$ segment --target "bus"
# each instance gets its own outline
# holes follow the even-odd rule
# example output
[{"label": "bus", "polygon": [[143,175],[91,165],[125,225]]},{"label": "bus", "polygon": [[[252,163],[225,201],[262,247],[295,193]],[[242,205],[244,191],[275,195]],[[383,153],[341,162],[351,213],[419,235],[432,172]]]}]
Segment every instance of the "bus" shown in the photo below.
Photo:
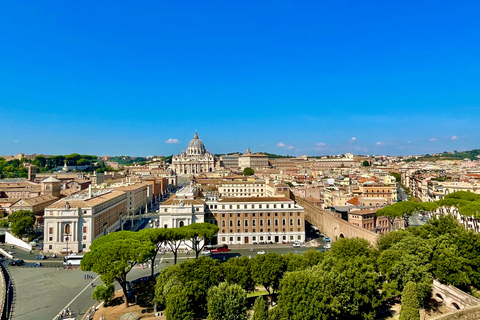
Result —
[{"label": "bus", "polygon": [[229,250],[228,245],[224,244],[225,245],[217,246],[212,246],[207,248],[208,251],[209,249],[211,253],[222,252],[228,252]]},{"label": "bus", "polygon": [[80,266],[81,261],[83,257],[82,255],[69,255],[64,258],[63,263],[64,266]]}]

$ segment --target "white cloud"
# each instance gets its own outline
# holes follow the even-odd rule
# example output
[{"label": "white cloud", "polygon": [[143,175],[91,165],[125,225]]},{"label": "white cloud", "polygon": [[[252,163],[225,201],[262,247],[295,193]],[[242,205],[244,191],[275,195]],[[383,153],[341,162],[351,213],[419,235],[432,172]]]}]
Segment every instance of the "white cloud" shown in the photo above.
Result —
[{"label": "white cloud", "polygon": [[352,141],[356,141],[356,137],[352,137],[351,140]]},{"label": "white cloud", "polygon": [[170,144],[174,144],[180,142],[178,141],[180,140],[171,138],[166,141],[164,142]]},{"label": "white cloud", "polygon": [[290,150],[294,148],[293,146],[290,146],[286,147],[286,149]]},{"label": "white cloud", "polygon": [[375,145],[379,145],[383,144],[379,141],[375,143],[377,144]]},{"label": "white cloud", "polygon": [[454,136],[451,137],[452,140],[457,140],[458,138],[458,137],[454,135]]},{"label": "white cloud", "polygon": [[280,142],[275,146],[280,147],[286,147],[286,145],[282,142]]},{"label": "white cloud", "polygon": [[437,139],[435,138],[430,138],[429,141],[437,141]]},{"label": "white cloud", "polygon": [[320,151],[325,150],[327,145],[325,144],[327,143],[320,142],[315,144],[315,149],[316,151]]}]

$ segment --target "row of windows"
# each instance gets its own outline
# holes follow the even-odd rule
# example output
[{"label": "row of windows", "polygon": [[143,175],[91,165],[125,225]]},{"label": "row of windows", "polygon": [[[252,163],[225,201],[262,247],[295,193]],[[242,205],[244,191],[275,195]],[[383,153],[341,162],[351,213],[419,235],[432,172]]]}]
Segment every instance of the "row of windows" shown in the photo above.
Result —
[{"label": "row of windows", "polygon": [[[250,220],[245,219],[243,223],[245,227],[249,227],[249,222]],[[242,220],[238,219],[236,222],[237,227],[240,227],[242,224]],[[274,219],[274,226],[279,226],[279,219]],[[252,219],[254,220],[251,220],[252,227],[256,227],[256,219]],[[264,221],[263,219],[259,219],[259,226],[264,226]],[[287,221],[286,220],[288,219],[282,219],[281,224],[282,222],[282,226],[286,226]],[[229,220],[229,226],[233,228],[234,222],[234,220]],[[289,219],[289,225],[292,226],[294,225],[294,219]],[[226,226],[226,220],[222,220],[221,224],[222,228]],[[271,226],[271,219],[267,219],[266,222],[267,226]],[[301,226],[301,219],[297,219],[297,226]]]},{"label": "row of windows", "polygon": [[[274,236],[258,236],[259,241],[272,241],[274,238]],[[237,242],[241,242],[243,237],[237,236],[236,239]],[[289,236],[290,241],[294,241],[295,240],[295,236],[291,235],[292,236]],[[227,238],[230,240],[228,241],[233,242],[235,237],[232,236]],[[257,241],[257,236],[252,236],[252,241],[255,242]],[[222,237],[221,240],[224,244],[226,241],[227,237]],[[287,241],[287,236],[285,235],[282,236],[283,241]],[[297,238],[297,240],[302,240],[302,236],[298,235]]]},{"label": "row of windows", "polygon": [[[250,213],[243,213],[244,217],[247,218],[249,214]],[[264,212],[263,214],[262,212],[257,214],[259,214],[259,217],[263,217]],[[252,217],[255,217],[256,215],[255,211],[254,213],[251,213]],[[265,214],[269,217],[271,216],[271,213],[269,212]],[[241,213],[237,213],[237,217],[241,217],[242,214]],[[278,216],[278,212],[276,212],[275,211],[274,216]],[[293,216],[293,212],[291,212],[290,211],[289,216]],[[284,216],[287,214],[284,212],[282,212],[282,216]],[[299,216],[302,214],[299,212],[297,212],[297,216]],[[233,215],[231,212],[229,215],[230,219]],[[222,217],[225,217],[225,213],[222,213]]]},{"label": "row of windows", "polygon": [[249,190],[245,189],[227,189],[226,193],[227,192],[238,192],[236,193],[241,192],[261,192],[263,193],[264,189],[248,189]]},{"label": "row of windows", "polygon": [[[273,209],[280,208],[291,208],[295,206],[290,203],[291,204],[271,204],[273,205],[268,204],[264,205],[262,204],[254,205],[256,204],[252,204],[246,205],[248,204],[240,205],[235,205],[236,210],[237,209],[260,209],[267,208],[265,209],[275,208]],[[221,209],[225,210],[226,209],[234,209],[234,205],[223,205],[222,204]],[[212,208],[212,205],[210,205],[210,208]],[[215,208],[217,208],[216,206],[215,204]]]}]

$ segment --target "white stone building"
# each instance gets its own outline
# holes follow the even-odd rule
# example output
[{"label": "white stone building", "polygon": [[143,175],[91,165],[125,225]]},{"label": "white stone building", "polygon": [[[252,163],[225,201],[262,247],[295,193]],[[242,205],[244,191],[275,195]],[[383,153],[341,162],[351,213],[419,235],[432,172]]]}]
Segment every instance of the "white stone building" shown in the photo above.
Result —
[{"label": "white stone building", "polygon": [[213,155],[206,149],[202,141],[198,138],[198,134],[195,132],[194,138],[190,141],[186,153],[183,149],[181,154],[177,155],[172,158],[172,163],[173,169],[177,175],[188,174],[195,174],[207,172],[213,172],[215,167],[215,159]]}]

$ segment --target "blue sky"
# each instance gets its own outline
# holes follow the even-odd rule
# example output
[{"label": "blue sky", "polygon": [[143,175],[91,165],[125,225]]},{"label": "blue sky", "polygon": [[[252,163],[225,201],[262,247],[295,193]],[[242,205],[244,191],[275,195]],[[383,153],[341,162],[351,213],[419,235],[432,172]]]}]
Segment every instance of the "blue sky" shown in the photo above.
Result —
[{"label": "blue sky", "polygon": [[480,148],[480,21],[478,17],[480,3],[476,1],[220,1],[58,1],[38,2],[6,1],[0,4],[0,154],[33,153],[58,154],[78,153],[104,155],[162,155],[177,154],[186,147],[196,130],[212,154],[251,150],[294,155],[318,155],[350,152],[364,154],[418,154]]}]

